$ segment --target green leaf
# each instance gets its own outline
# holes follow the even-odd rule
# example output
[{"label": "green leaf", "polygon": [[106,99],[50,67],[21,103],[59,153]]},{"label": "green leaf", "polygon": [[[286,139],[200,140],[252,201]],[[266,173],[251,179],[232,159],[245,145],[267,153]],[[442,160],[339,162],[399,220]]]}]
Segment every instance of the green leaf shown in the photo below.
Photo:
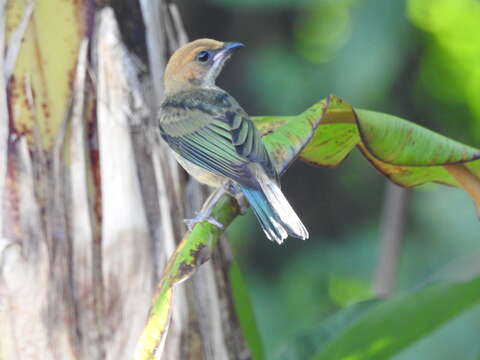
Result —
[{"label": "green leaf", "polygon": [[420,166],[430,166],[469,162],[480,158],[480,150],[467,146],[406,120],[393,116],[371,111],[356,109],[357,125],[364,145],[373,156],[387,163],[395,165]]},{"label": "green leaf", "polygon": [[373,359],[380,360],[388,358],[430,333],[449,320],[459,315],[476,304],[480,303],[480,278],[466,282],[438,284],[417,292],[387,300],[371,308],[328,341],[312,359],[317,360],[368,360]]},{"label": "green leaf", "polygon": [[249,348],[253,360],[263,360],[265,357],[261,337],[257,327],[255,315],[252,306],[248,290],[239,267],[237,263],[233,260],[230,266],[229,277],[231,283],[235,308],[240,324],[241,329]]},{"label": "green leaf", "polygon": [[356,321],[367,311],[380,302],[380,300],[370,300],[354,304],[333,314],[316,326],[305,332],[303,332],[292,338],[290,342],[281,348],[274,358],[276,360],[304,359],[308,359],[314,354],[325,344],[329,341],[338,333],[342,331],[352,323]]},{"label": "green leaf", "polygon": [[356,303],[374,298],[374,293],[371,282],[363,282],[354,278],[335,275],[331,275],[329,278],[329,285],[328,283],[330,297],[335,304],[344,307]]},{"label": "green leaf", "polygon": [[264,143],[279,169],[284,172],[297,156],[302,160],[314,165],[325,166],[337,166],[361,140],[355,125],[355,116],[350,105],[337,97],[331,96],[315,104],[301,114],[294,116],[265,116],[252,118],[258,130],[264,135],[263,139]]},{"label": "green leaf", "polygon": [[263,135],[263,141],[275,165],[282,174],[298,156],[304,147],[311,141],[328,105],[326,101],[321,101],[306,112],[297,116],[285,117],[258,117],[254,118],[255,125]]},{"label": "green leaf", "polygon": [[[351,105],[336,97],[330,96],[327,100],[327,108],[323,111],[319,126],[315,130],[314,136],[300,153],[300,159],[314,165],[327,166],[331,167],[336,166],[347,157],[350,152],[360,141],[360,137],[355,122],[355,117]],[[315,117],[318,112],[314,105],[305,111],[301,116],[308,117]]]},{"label": "green leaf", "polygon": [[276,356],[274,360],[301,359],[328,360],[378,360],[387,359],[396,354],[423,337],[427,336],[448,321],[463,313],[480,302],[480,278],[466,282],[456,283],[452,282],[433,285],[414,292],[386,300],[370,300],[352,305],[337,312],[316,326],[294,337],[290,343],[286,344]]},{"label": "green leaf", "polygon": [[433,182],[464,188],[474,200],[480,213],[480,150],[455,141],[406,120],[394,116],[366,110],[354,109],[351,105],[335,96],[330,96],[326,99],[315,104],[300,115],[285,117],[254,117],[253,121],[264,136],[264,142],[278,167],[283,173],[297,156],[302,160],[311,164],[322,166],[338,166],[356,145],[374,167],[390,180],[402,186],[411,187]]}]

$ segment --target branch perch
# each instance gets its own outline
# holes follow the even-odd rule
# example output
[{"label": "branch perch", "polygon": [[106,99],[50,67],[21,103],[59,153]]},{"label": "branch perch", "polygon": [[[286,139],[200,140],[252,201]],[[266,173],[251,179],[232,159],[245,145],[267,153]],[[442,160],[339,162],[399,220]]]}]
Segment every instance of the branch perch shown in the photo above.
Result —
[{"label": "branch perch", "polygon": [[[135,360],[154,360],[156,353],[162,353],[170,319],[170,312],[173,294],[173,286],[185,280],[194,273],[197,267],[208,260],[223,231],[217,227],[205,221],[195,225],[191,231],[186,233],[181,242],[168,262],[161,280],[152,306],[147,324],[140,338],[135,356]],[[211,215],[226,228],[241,212],[235,199],[229,195],[225,195],[217,201]]]}]

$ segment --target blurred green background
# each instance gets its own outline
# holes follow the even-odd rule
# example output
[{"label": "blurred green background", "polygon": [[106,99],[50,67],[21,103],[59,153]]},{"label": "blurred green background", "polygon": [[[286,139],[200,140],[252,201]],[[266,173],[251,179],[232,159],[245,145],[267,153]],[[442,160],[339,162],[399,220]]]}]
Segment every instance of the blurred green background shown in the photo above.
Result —
[{"label": "blurred green background", "polygon": [[[230,61],[219,81],[220,85],[232,94],[251,115],[286,115],[298,113],[329,94],[338,95],[357,107],[380,111],[403,117],[478,148],[480,144],[480,0],[302,0],[198,0],[178,3],[190,39],[208,37],[226,41],[240,41],[248,45]],[[267,358],[274,359],[293,336],[314,326],[343,307],[374,296],[374,282],[379,253],[379,229],[381,225],[386,181],[355,151],[336,169],[314,168],[302,163],[293,165],[282,179],[283,189],[310,231],[311,239],[305,242],[290,238],[281,247],[266,240],[251,212],[235,221],[229,232],[236,257],[247,283]],[[480,270],[480,228],[471,200],[462,191],[437,185],[427,185],[410,191],[394,293],[401,294],[434,281],[468,279]],[[394,357],[398,360],[423,359],[476,359],[480,350],[480,307],[476,306]]]}]

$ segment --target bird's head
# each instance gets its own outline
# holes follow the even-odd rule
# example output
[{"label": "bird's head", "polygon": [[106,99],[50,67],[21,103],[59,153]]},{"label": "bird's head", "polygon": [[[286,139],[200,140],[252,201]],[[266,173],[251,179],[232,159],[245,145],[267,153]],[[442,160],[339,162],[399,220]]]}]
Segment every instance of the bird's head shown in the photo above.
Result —
[{"label": "bird's head", "polygon": [[171,93],[201,87],[205,88],[214,87],[216,79],[226,61],[235,50],[244,46],[243,44],[236,42],[221,42],[210,39],[199,39],[186,44],[177,50],[171,57],[167,65],[165,72],[165,89],[166,93]]}]

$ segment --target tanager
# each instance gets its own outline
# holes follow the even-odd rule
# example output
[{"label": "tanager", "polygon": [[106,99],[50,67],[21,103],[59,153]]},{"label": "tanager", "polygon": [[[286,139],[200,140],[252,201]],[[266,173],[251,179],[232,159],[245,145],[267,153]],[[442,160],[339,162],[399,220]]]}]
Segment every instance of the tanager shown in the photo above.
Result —
[{"label": "tanager", "polygon": [[[283,194],[280,188],[279,175],[264,145],[260,134],[247,114],[233,97],[214,83],[226,62],[235,51],[245,45],[237,42],[222,42],[209,39],[199,39],[182,46],[171,56],[165,69],[164,78],[165,97],[160,107],[157,127],[161,136],[175,153],[176,158],[189,174],[202,183],[215,187],[222,187],[233,193],[243,193],[252,208],[268,239],[281,243],[289,235],[302,239],[307,239],[309,235],[305,227]],[[197,220],[208,220],[209,214],[202,214]]]}]

